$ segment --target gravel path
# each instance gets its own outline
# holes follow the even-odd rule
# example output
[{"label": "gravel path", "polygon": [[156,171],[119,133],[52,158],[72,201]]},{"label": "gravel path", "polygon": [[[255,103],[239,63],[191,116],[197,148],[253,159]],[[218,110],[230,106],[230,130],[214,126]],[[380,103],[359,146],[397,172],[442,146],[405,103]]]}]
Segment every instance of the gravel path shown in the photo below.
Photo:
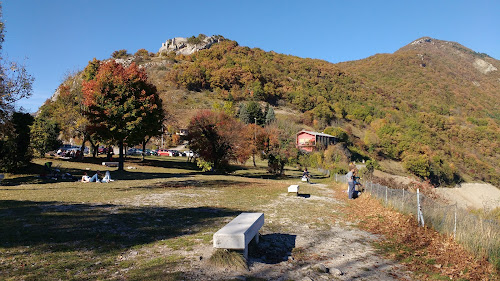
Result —
[{"label": "gravel path", "polygon": [[[260,243],[249,250],[249,270],[237,270],[217,268],[208,263],[208,259],[214,251],[211,245],[202,244],[195,246],[192,250],[178,253],[190,260],[190,267],[186,269],[186,263],[175,270],[182,270],[188,279],[197,280],[245,280],[249,277],[255,277],[269,280],[412,280],[410,272],[406,272],[402,266],[379,256],[370,243],[381,238],[353,227],[351,223],[344,221],[343,216],[337,209],[344,203],[335,199],[332,194],[332,190],[321,184],[314,184],[309,186],[314,188],[314,194],[301,194],[297,196],[284,193],[272,202],[259,208],[265,215],[265,224],[261,231]],[[179,198],[182,194],[182,189],[153,195],[137,197],[137,204],[153,204],[157,200],[164,202],[164,198]],[[170,249],[166,248],[160,251],[169,254]],[[179,206],[173,199],[171,204]]]}]

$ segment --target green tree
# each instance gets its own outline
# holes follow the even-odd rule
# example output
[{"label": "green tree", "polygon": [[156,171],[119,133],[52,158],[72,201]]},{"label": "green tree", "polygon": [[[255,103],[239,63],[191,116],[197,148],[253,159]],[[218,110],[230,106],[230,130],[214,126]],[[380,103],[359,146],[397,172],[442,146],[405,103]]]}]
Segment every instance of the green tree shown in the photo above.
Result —
[{"label": "green tree", "polygon": [[26,167],[30,162],[33,156],[32,151],[30,148],[30,127],[33,123],[34,118],[29,113],[14,112],[9,121],[11,129],[6,133],[1,135],[0,140],[0,171],[9,172],[13,172],[17,171],[21,168]]},{"label": "green tree", "polygon": [[430,165],[428,156],[423,154],[416,155],[410,154],[405,157],[403,162],[406,169],[415,175],[419,177],[424,179],[429,177],[430,173]]},{"label": "green tree", "polygon": [[39,157],[43,157],[48,152],[56,149],[61,146],[62,142],[58,138],[60,131],[58,124],[54,121],[41,118],[36,118],[31,128],[31,147],[37,152]]},{"label": "green tree", "polygon": [[340,142],[347,142],[348,140],[348,136],[347,132],[343,129],[339,127],[326,127],[323,132],[330,135],[335,136],[338,140]]},{"label": "green tree", "polygon": [[265,121],[265,119],[260,106],[257,102],[253,101],[249,101],[249,102],[244,103],[240,106],[240,110],[239,117],[242,122],[246,124],[255,123],[255,122],[259,125],[263,125]]},{"label": "green tree", "polygon": [[88,62],[88,64],[83,71],[82,75],[84,81],[89,81],[94,79],[97,74],[98,71],[101,63],[101,61],[96,59],[97,58],[93,58],[93,60]]},{"label": "green tree", "polygon": [[134,138],[137,132],[139,127],[143,125],[144,120],[149,118],[157,110],[161,103],[155,86],[148,82],[146,73],[144,69],[139,69],[134,62],[129,67],[125,67],[113,61],[109,61],[104,63],[100,66],[97,74],[93,80],[83,82],[83,88],[85,113],[95,132],[101,139],[109,143],[116,143],[119,147],[119,170],[123,170],[123,149],[125,141],[129,138]]},{"label": "green tree", "polygon": [[269,125],[270,124],[277,120],[276,119],[274,110],[272,106],[269,106],[269,110],[268,108],[265,118],[265,124]]},{"label": "green tree", "polygon": [[[88,119],[84,114],[82,87],[82,77],[86,77],[85,71],[91,69],[89,66],[80,74],[69,75],[63,83],[59,86],[58,91],[57,99],[48,102],[41,107],[39,117],[54,120],[60,127],[63,139],[68,140],[72,138],[79,138],[83,140],[82,142],[81,151],[84,151],[86,142],[89,141],[94,148],[97,146],[96,140],[96,136],[94,136]],[[80,159],[83,159],[83,153],[79,155]],[[93,65],[95,60],[89,63],[89,65]],[[91,76],[95,77],[95,73]],[[97,72],[98,68],[94,70]]]}]

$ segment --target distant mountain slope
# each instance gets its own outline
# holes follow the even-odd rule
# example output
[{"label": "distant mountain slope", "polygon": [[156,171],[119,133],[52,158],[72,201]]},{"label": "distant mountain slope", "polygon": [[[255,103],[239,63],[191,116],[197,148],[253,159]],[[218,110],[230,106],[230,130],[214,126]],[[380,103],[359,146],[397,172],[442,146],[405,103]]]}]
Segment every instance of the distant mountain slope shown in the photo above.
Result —
[{"label": "distant mountain slope", "polygon": [[468,117],[490,117],[500,121],[500,107],[498,103],[500,96],[500,61],[494,59],[485,54],[475,52],[457,43],[445,41],[424,37],[413,42],[392,54],[379,54],[363,60],[349,62],[338,64],[342,69],[365,78],[367,82],[381,88],[395,97],[404,98],[410,105],[424,111],[433,111],[440,114]]},{"label": "distant mountain slope", "polygon": [[353,125],[362,129],[363,134],[353,139],[357,153],[372,158],[387,158],[401,161],[408,171],[437,184],[451,184],[466,179],[484,180],[500,185],[500,109],[497,102],[500,98],[500,87],[499,61],[466,48],[456,43],[422,37],[392,54],[379,54],[363,60],[334,64],[319,60],[305,59],[240,46],[234,41],[225,41],[187,57],[181,57],[166,78],[172,85],[197,92],[209,91],[219,98],[241,100],[253,98],[270,102],[276,105],[290,106],[303,112],[302,121],[320,131],[333,122]]},{"label": "distant mountain slope", "polygon": [[[408,171],[420,177],[429,179],[436,184],[452,184],[465,180],[482,180],[500,186],[500,93],[500,62],[484,54],[475,52],[459,44],[425,37],[411,43],[392,54],[378,54],[362,60],[334,64],[321,60],[307,59],[241,46],[235,41],[221,40],[204,49],[188,55],[162,52],[153,57],[136,55],[127,59],[128,63],[135,62],[146,68],[149,78],[157,87],[164,102],[164,107],[179,118],[181,127],[198,108],[211,108],[213,102],[228,100],[238,102],[252,99],[268,102],[278,108],[289,108],[301,113],[293,115],[294,119],[319,131],[324,130],[328,126],[343,126],[350,135],[350,150],[359,158],[399,160]],[[291,118],[287,114],[280,118]]]}]

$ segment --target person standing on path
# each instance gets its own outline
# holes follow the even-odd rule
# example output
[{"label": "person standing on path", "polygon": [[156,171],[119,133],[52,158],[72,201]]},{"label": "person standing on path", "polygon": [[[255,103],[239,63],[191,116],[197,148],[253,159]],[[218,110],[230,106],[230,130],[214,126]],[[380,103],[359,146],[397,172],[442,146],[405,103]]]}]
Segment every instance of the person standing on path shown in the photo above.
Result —
[{"label": "person standing on path", "polygon": [[355,174],[355,168],[352,168],[346,175],[348,186],[348,197],[349,199],[353,199],[353,197],[355,186],[355,182],[354,178]]}]

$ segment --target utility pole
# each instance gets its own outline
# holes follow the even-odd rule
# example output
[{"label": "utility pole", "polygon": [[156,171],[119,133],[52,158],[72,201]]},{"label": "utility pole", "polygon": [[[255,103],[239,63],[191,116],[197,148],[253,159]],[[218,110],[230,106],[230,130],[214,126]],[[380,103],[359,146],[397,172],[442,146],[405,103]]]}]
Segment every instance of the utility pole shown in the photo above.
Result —
[{"label": "utility pole", "polygon": [[253,164],[255,168],[256,166],[255,157],[255,153],[257,148],[256,145],[257,145],[256,140],[256,136],[257,120],[255,116],[254,119],[254,125],[255,123],[254,132],[254,147],[255,145],[253,152],[252,157],[253,155],[252,159],[253,157]]}]

